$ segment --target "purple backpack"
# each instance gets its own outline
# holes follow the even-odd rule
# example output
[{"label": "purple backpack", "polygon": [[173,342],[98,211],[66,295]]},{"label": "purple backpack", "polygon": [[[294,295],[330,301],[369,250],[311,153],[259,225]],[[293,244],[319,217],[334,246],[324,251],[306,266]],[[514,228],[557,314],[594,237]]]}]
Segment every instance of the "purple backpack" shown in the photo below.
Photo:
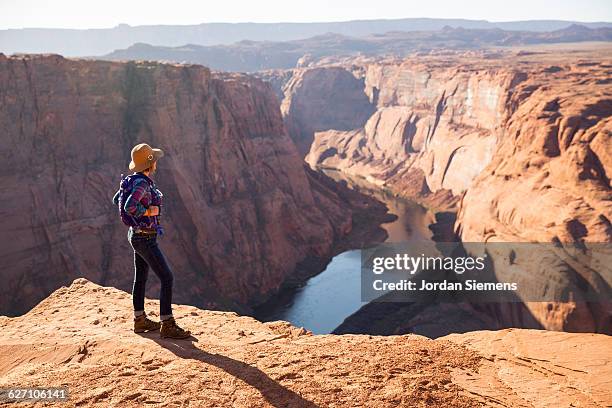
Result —
[{"label": "purple backpack", "polygon": [[152,185],[151,180],[143,174],[137,173],[126,176],[127,177],[122,178],[120,185],[120,189],[118,199],[118,205],[121,219],[124,224],[128,226],[135,227],[139,226],[137,219],[125,211],[124,206],[133,189],[134,184],[136,180],[142,179],[146,180],[150,187]]}]

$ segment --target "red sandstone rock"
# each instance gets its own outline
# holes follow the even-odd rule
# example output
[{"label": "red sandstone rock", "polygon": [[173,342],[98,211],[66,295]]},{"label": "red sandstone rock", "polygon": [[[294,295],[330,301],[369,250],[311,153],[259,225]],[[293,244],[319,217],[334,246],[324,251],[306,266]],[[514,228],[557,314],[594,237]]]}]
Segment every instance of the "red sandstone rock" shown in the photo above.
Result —
[{"label": "red sandstone rock", "polygon": [[[588,152],[569,149],[577,161],[585,162],[584,170],[574,168],[570,174],[581,174],[581,179],[602,178],[603,187],[598,190],[605,192],[609,187],[610,145],[608,123],[611,112],[609,100],[610,86],[606,78],[605,61],[599,56],[590,55],[596,62],[550,65],[564,60],[562,55],[554,54],[537,57],[516,57],[509,54],[487,58],[453,54],[444,57],[430,56],[401,60],[347,59],[327,66],[321,63],[316,68],[296,69],[285,87],[284,114],[289,122],[298,114],[303,123],[317,122],[318,116],[309,106],[320,106],[319,100],[309,100],[313,92],[310,84],[302,79],[317,74],[317,88],[337,96],[336,105],[349,106],[361,90],[367,96],[375,112],[364,125],[345,130],[334,126],[331,119],[313,131],[314,140],[306,159],[313,166],[331,167],[362,177],[400,193],[409,189],[403,181],[411,170],[421,169],[426,177],[428,191],[435,192],[445,188],[458,195],[468,190],[476,177],[491,172],[483,170],[497,153],[496,162],[504,154],[509,161],[516,137],[511,135],[519,130],[537,132],[544,138],[537,143],[549,150],[549,155],[554,155],[559,143],[553,139],[565,139],[561,143],[580,145],[580,138],[572,139],[573,131],[578,130],[579,136],[587,129],[592,128],[585,136],[592,145]],[[336,72],[343,69],[364,81],[348,81],[340,88],[320,72],[326,69]],[[594,222],[601,236],[610,241],[609,223],[598,218],[602,211],[594,211]],[[533,143],[529,136],[518,139],[516,148]],[[562,117],[551,112],[559,109],[572,109],[573,113]],[[556,94],[562,95],[562,107],[557,107]],[[558,130],[560,136],[552,138],[547,135]],[[545,105],[549,111],[540,117]],[[483,206],[491,200],[479,200]]]},{"label": "red sandstone rock", "polygon": [[506,112],[499,134],[500,141],[488,166],[478,176],[462,201],[458,228],[464,240],[532,241],[547,242],[558,240],[562,242],[575,242],[583,239],[589,242],[612,242],[612,210],[610,178],[612,171],[612,87],[609,83],[609,60],[585,64],[572,62],[562,67],[561,71],[551,75],[542,65],[535,65],[526,76],[526,80],[509,90]]},{"label": "red sandstone rock", "polygon": [[[462,199],[456,229],[464,241],[581,242],[612,243],[612,192],[610,184],[612,165],[612,88],[609,83],[609,60],[587,64],[572,62],[553,75],[545,67],[535,66],[525,80],[509,91],[506,116],[500,130],[500,141],[489,164],[476,178]],[[578,302],[553,306],[540,303],[526,303],[530,312],[544,327],[557,330],[609,332],[612,304]],[[609,262],[593,267],[588,260],[585,264],[571,265],[577,278],[593,284],[593,275],[600,276],[608,286],[612,275]],[[533,273],[544,278],[552,275],[551,266],[539,265],[533,260]],[[547,284],[555,284],[549,279]]]},{"label": "red sandstone rock", "polygon": [[[1,130],[0,162],[2,221],[0,312],[21,314],[58,287],[81,275],[102,284],[129,289],[133,273],[131,249],[126,238],[126,231],[110,201],[119,184],[121,173],[127,173],[130,148],[142,140],[166,150],[155,179],[166,197],[163,218],[167,234],[159,241],[175,274],[175,300],[208,307],[239,307],[258,303],[274,293],[299,262],[308,257],[329,257],[334,241],[351,230],[351,209],[348,201],[304,172],[302,161],[283,124],[278,103],[269,85],[242,75],[216,76],[202,66],[69,60],[58,56],[6,57],[0,54],[0,126]],[[155,294],[158,285],[152,273],[149,294]]]},{"label": "red sandstone rock", "polygon": [[[398,63],[373,62],[360,68],[351,67],[357,77],[362,77],[366,84],[360,90],[367,95],[375,112],[364,126],[346,131],[334,128],[322,129],[314,134],[314,141],[306,159],[311,165],[337,168],[345,172],[366,177],[374,182],[399,191],[393,184],[401,184],[406,173],[412,169],[420,169],[424,174],[430,191],[447,189],[458,195],[467,189],[473,179],[489,161],[496,143],[495,130],[503,116],[499,113],[505,104],[505,89],[516,80],[517,74],[513,72],[472,72],[454,64],[434,65],[420,59]],[[283,105],[292,104],[307,105],[308,90],[294,93]],[[306,75],[307,71],[296,70],[295,76]],[[333,88],[333,82],[318,87]],[[353,86],[361,86],[356,80]],[[351,103],[348,99],[341,104]]]},{"label": "red sandstone rock", "polygon": [[374,110],[363,91],[363,80],[356,78],[343,68],[330,68],[298,70],[298,75],[292,75],[284,87],[284,97],[281,107],[289,131],[298,148],[302,154],[307,153],[311,146],[314,132],[328,129],[349,130],[362,126]]},{"label": "red sandstone rock", "polygon": [[[452,194],[461,200],[455,228],[457,235],[465,242],[612,242],[612,193],[610,182],[612,171],[612,88],[609,78],[612,61],[606,50],[601,54],[586,52],[527,54],[502,53],[488,56],[469,54],[423,55],[405,60],[361,58],[319,62],[314,69],[320,78],[317,88],[334,95],[334,83],[320,73],[323,69],[345,70],[364,82],[352,81],[352,86],[360,89],[376,110],[364,125],[352,129],[320,128],[314,131],[314,140],[305,160],[311,165],[333,168],[352,175],[362,177],[397,194],[432,202],[432,194]],[[518,325],[563,330],[610,332],[610,306],[578,302],[564,305],[528,303],[518,314],[511,304],[493,313],[501,327]],[[305,124],[318,118],[311,114],[308,84],[300,79],[309,75],[309,68],[293,70],[292,87],[285,87],[285,112],[292,111],[292,104],[303,108],[298,113]],[[609,285],[610,270],[591,271],[588,264],[569,266],[575,285],[582,279],[592,284],[593,272]],[[522,260],[546,285],[556,282],[550,267]],[[358,92],[341,87],[336,95],[353,95],[335,104],[350,104]],[[499,277],[510,277],[513,273],[496,264]],[[453,204],[453,199],[438,199],[443,204]],[[499,254],[499,260],[507,259],[507,254]]]},{"label": "red sandstone rock", "polygon": [[[321,406],[356,407],[464,407],[487,406],[526,407],[576,406],[587,407],[609,406],[612,402],[612,339],[608,336],[592,334],[574,334],[528,330],[480,331],[433,340],[417,335],[392,336],[314,335],[284,322],[261,323],[251,318],[179,305],[174,308],[178,321],[192,331],[194,338],[181,341],[161,340],[158,333],[133,334],[130,295],[112,288],[105,288],[79,278],[69,287],[61,288],[24,316],[13,318],[0,317],[0,387],[18,386],[68,386],[71,400],[65,406],[98,406],[187,405],[227,407],[310,407]],[[148,310],[157,310],[158,301],[146,301]]]}]

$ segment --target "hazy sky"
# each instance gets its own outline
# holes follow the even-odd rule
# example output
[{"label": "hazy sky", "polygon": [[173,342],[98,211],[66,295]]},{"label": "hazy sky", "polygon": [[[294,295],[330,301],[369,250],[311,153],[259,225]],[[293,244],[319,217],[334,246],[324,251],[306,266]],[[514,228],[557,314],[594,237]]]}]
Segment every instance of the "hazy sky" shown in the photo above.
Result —
[{"label": "hazy sky", "polygon": [[492,21],[547,19],[556,19],[586,21],[612,21],[612,0],[417,0],[305,0],[208,0],[164,0],[101,0],[96,2],[84,0],[0,0],[0,28],[45,27],[80,28],[112,27],[120,23],[127,23],[131,25],[160,24],[195,24],[205,22],[281,22],[339,21],[361,19],[419,17],[485,19]]}]

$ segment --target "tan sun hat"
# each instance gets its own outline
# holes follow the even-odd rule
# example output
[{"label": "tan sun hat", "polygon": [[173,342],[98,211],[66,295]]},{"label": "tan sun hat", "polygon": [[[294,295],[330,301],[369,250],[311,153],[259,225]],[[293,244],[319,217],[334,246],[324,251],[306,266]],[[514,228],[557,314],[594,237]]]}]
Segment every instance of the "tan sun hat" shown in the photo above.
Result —
[{"label": "tan sun hat", "polygon": [[132,160],[129,165],[129,168],[131,171],[138,172],[142,171],[150,167],[157,160],[165,154],[161,149],[155,149],[145,143],[142,143],[135,146],[134,147],[131,152],[131,156]]}]

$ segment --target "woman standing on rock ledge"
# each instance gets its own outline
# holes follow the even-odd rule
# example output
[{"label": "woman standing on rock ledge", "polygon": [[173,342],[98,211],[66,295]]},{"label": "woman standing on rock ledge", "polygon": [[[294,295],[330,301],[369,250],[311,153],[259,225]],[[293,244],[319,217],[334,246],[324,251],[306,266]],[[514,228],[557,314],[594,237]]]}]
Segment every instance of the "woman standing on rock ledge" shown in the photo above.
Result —
[{"label": "woman standing on rock ledge", "polygon": [[[163,233],[159,220],[162,195],[150,177],[155,173],[157,166],[157,160],[163,156],[163,151],[159,149],[154,149],[144,142],[135,146],[131,152],[131,161],[128,168],[134,173],[122,179],[119,190],[114,194],[113,203],[118,207],[123,222],[129,226],[128,239],[134,251],[134,263],[135,271],[132,295],[134,310],[134,332],[138,333],[159,330],[162,338],[184,339],[190,336],[190,332],[179,327],[176,323],[172,313],[172,297],[173,275],[157,243],[157,236]],[[161,323],[150,320],[146,315],[144,310],[145,290],[149,267],[155,272],[161,282],[160,299],[160,317]]]}]

